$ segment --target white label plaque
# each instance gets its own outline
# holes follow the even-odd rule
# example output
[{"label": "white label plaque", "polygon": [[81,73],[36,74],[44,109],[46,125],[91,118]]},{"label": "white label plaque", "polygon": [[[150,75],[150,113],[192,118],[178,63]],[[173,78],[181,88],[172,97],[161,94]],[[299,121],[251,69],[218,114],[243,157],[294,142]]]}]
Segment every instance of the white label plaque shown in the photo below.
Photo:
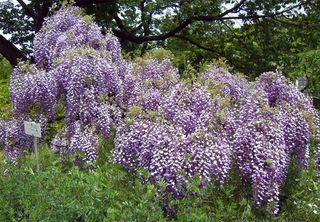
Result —
[{"label": "white label plaque", "polygon": [[26,134],[32,136],[39,138],[41,138],[41,125],[38,123],[33,122],[29,122],[25,121],[24,124],[24,129]]}]

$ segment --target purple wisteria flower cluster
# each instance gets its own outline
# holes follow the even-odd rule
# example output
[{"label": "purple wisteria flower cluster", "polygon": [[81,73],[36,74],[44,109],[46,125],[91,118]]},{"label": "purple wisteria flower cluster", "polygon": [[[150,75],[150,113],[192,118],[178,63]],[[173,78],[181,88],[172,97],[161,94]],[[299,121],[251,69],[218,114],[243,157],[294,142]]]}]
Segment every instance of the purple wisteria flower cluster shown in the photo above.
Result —
[{"label": "purple wisteria flower cluster", "polygon": [[232,150],[230,138],[235,121],[230,99],[221,94],[216,94],[206,87],[199,84],[191,85],[185,85],[179,81],[177,70],[166,60],[148,59],[136,69],[137,83],[136,91],[129,101],[130,106],[122,122],[118,125],[116,134],[114,155],[115,161],[130,171],[147,170],[149,174],[148,181],[156,185],[161,182],[166,182],[166,187],[159,187],[159,192],[166,194],[172,194],[174,198],[179,199],[184,196],[188,185],[196,176],[200,177],[199,186],[205,187],[208,183],[213,182],[219,186],[224,184],[227,180],[232,160]]},{"label": "purple wisteria flower cluster", "polygon": [[[56,111],[58,106],[63,106],[65,119],[66,127],[54,137],[51,145],[53,150],[63,154],[80,152],[84,155],[83,162],[93,162],[97,156],[98,137],[102,136],[106,140],[109,136],[110,127],[121,117],[121,113],[128,105],[128,100],[130,96],[127,92],[133,91],[135,77],[132,73],[130,65],[122,59],[120,45],[118,41],[112,34],[102,35],[100,29],[89,16],[84,16],[81,10],[76,7],[70,7],[59,11],[51,17],[47,18],[41,30],[36,36],[34,42],[34,48],[35,64],[21,63],[14,69],[10,84],[11,98],[13,105],[14,121],[18,123],[10,127],[3,127],[4,131],[2,141],[15,140],[10,134],[21,134],[14,143],[20,145],[11,147],[5,145],[6,155],[14,162],[22,153],[22,147],[30,147],[28,143],[19,142],[21,137],[25,138],[23,130],[18,131],[13,127],[23,125],[23,120],[33,120],[41,123],[44,133],[48,123],[55,121],[57,115]],[[9,124],[9,122],[1,125]]]},{"label": "purple wisteria flower cluster", "polygon": [[36,63],[41,64],[49,68],[54,64],[54,60],[62,56],[67,52],[76,49],[81,46],[88,46],[94,48],[101,48],[100,42],[102,38],[100,29],[97,25],[93,23],[91,18],[88,16],[84,17],[80,9],[76,8],[66,8],[63,10],[61,10],[52,17],[47,18],[44,25],[40,31],[36,34],[34,41],[34,50],[33,50]]},{"label": "purple wisteria flower cluster", "polygon": [[139,68],[137,74],[138,90],[129,102],[131,106],[125,116],[123,123],[118,126],[115,142],[115,160],[129,170],[134,171],[141,168],[147,170],[150,175],[149,180],[156,184],[160,181],[166,181],[167,187],[163,191],[170,193],[176,198],[182,198],[185,194],[186,188],[196,175],[200,177],[199,187],[204,187],[211,182],[222,186],[228,179],[229,172],[233,163],[236,170],[246,183],[251,184],[252,199],[256,207],[266,206],[269,211],[276,214],[279,209],[279,194],[287,175],[288,167],[293,155],[297,158],[300,167],[307,167],[309,160],[309,144],[312,134],[312,128],[315,111],[309,98],[301,93],[278,72],[263,73],[260,78],[251,83],[241,77],[234,75],[223,69],[214,67],[202,75],[198,83],[188,86],[177,80],[177,74],[173,67],[163,64],[169,61],[146,60]]},{"label": "purple wisteria flower cluster", "polygon": [[[227,183],[231,170],[235,170],[242,181],[250,185],[252,200],[256,207],[265,207],[275,215],[279,209],[279,193],[285,181],[290,161],[295,156],[301,168],[307,167],[310,159],[309,143],[313,135],[313,129],[319,119],[310,99],[301,93],[278,72],[263,73],[255,82],[251,82],[222,68],[212,67],[190,85],[181,80],[177,69],[166,59],[142,59],[135,62],[127,62],[121,56],[121,48],[117,39],[110,33],[102,35],[98,26],[88,16],[84,16],[79,8],[72,7],[62,9],[46,20],[42,29],[35,37],[34,48],[35,64],[21,63],[13,71],[10,86],[14,119],[0,122],[0,145],[4,147],[7,158],[13,163],[31,146],[30,138],[23,133],[23,120],[34,120],[41,123],[44,133],[47,125],[55,121],[57,116],[57,107],[64,107],[65,127],[55,135],[51,143],[52,150],[63,156],[74,153],[85,162],[94,162],[98,155],[97,150],[101,138],[109,138],[111,128],[115,129],[113,160],[129,171],[138,175],[144,180],[157,186],[159,192],[167,199],[171,196],[176,199],[184,198],[192,181],[199,178],[198,186],[202,188],[211,183],[221,186]],[[167,201],[164,205],[170,210],[170,206]],[[317,148],[316,155],[320,153]]]},{"label": "purple wisteria flower cluster", "polygon": [[32,139],[29,138],[24,132],[24,127],[20,120],[18,118],[16,119],[5,121],[0,121],[0,147],[4,147],[4,151],[7,159],[11,164],[15,166],[17,163],[16,161],[18,157],[20,157],[24,152],[28,150],[28,147],[30,147],[32,143]]},{"label": "purple wisteria flower cluster", "polygon": [[320,115],[319,110],[316,114],[315,119],[315,126],[316,124],[315,134],[314,136],[316,140],[315,153],[315,160],[316,168],[318,171],[319,177],[320,175]]},{"label": "purple wisteria flower cluster", "polygon": [[237,169],[245,180],[249,181],[252,187],[252,192],[253,200],[257,207],[267,205],[268,209],[273,213],[277,213],[279,209],[279,192],[286,178],[288,167],[293,155],[295,155],[301,168],[307,167],[309,161],[310,155],[309,145],[312,134],[312,123],[315,119],[315,111],[310,100],[285,79],[281,73],[277,72],[268,72],[261,75],[251,87],[247,95],[240,100],[240,104],[237,113],[237,125],[233,142],[234,158]]},{"label": "purple wisteria flower cluster", "polygon": [[229,97],[234,103],[240,100],[241,98],[245,97],[248,92],[248,88],[250,84],[245,78],[235,75],[232,74],[225,69],[217,67],[213,67],[204,73],[202,78],[204,82],[204,84],[208,87],[212,89],[217,90],[217,93],[224,97]]}]

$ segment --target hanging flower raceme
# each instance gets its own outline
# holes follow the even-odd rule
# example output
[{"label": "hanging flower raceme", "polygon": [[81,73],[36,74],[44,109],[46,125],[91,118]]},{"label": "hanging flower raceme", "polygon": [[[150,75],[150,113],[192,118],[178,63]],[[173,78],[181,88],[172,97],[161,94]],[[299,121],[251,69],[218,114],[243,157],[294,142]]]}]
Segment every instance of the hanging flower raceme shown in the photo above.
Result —
[{"label": "hanging flower raceme", "polygon": [[281,121],[281,128],[283,129],[285,142],[286,146],[286,151],[288,155],[295,154],[297,158],[298,162],[300,166],[305,168],[308,166],[310,155],[309,156],[310,151],[309,148],[311,136],[310,126],[306,118],[303,113],[296,109],[288,107],[287,109],[281,107],[279,118],[280,123]]},{"label": "hanging flower raceme", "polygon": [[199,128],[189,136],[189,143],[186,152],[189,158],[186,164],[186,169],[187,173],[190,178],[194,178],[195,176],[199,175],[201,180],[200,182],[202,187],[212,181],[218,185],[223,185],[227,181],[231,164],[231,153],[232,149],[226,137],[220,134],[211,132],[207,129],[203,129]]},{"label": "hanging flower raceme", "polygon": [[149,174],[148,181],[156,185],[161,181],[166,182],[166,186],[159,188],[159,192],[172,194],[174,198],[179,199],[185,195],[185,190],[188,185],[196,176],[200,177],[199,186],[204,186],[211,182],[222,185],[227,179],[231,164],[231,148],[225,128],[229,112],[225,112],[225,117],[221,116],[217,109],[223,109],[221,102],[212,97],[208,90],[195,86],[189,88],[176,81],[175,74],[166,61],[162,63],[156,60],[148,60],[138,68],[137,79],[138,83],[136,88],[137,92],[130,102],[130,106],[121,125],[117,129],[114,155],[115,161],[130,171],[139,172],[140,168],[147,170]]},{"label": "hanging flower raceme", "polygon": [[203,74],[202,78],[204,82],[205,85],[216,94],[220,94],[224,97],[230,97],[231,101],[234,102],[238,101],[241,98],[245,97],[248,92],[249,83],[245,78],[232,74],[225,69],[223,68],[213,67]]},{"label": "hanging flower raceme", "polygon": [[56,78],[52,74],[45,71],[37,68],[35,65],[31,65],[23,63],[19,63],[18,67],[14,69],[10,82],[10,97],[13,104],[13,111],[15,116],[21,116],[28,115],[32,108],[35,107],[38,113],[46,114],[48,118],[52,118],[55,114],[56,105],[58,96],[58,90]]},{"label": "hanging flower raceme", "polygon": [[237,168],[243,178],[251,184],[252,188],[252,196],[254,203],[258,208],[267,204],[271,212],[277,213],[279,209],[279,195],[280,189],[285,179],[286,174],[289,161],[289,157],[286,151],[286,145],[284,139],[284,133],[280,125],[274,117],[277,115],[272,110],[268,111],[261,110],[259,114],[256,112],[256,118],[250,120],[240,126],[237,130],[234,139],[234,157]]},{"label": "hanging flower raceme", "polygon": [[6,156],[8,161],[13,165],[17,165],[17,159],[23,155],[25,151],[29,150],[32,146],[32,138],[26,135],[24,131],[23,120],[23,119],[18,118],[16,119],[5,121],[0,121],[0,146],[4,147],[4,152]]},{"label": "hanging flower raceme", "polygon": [[63,128],[60,132],[55,135],[51,142],[50,146],[53,152],[58,153],[60,157],[64,158],[70,152],[69,148],[70,142],[67,135],[68,133],[66,129],[67,128]]},{"label": "hanging flower raceme", "polygon": [[279,120],[281,123],[286,144],[286,148],[288,155],[295,154],[300,165],[305,167],[308,165],[309,157],[309,146],[311,135],[311,130],[316,114],[316,112],[312,104],[311,99],[306,96],[291,84],[287,82],[285,78],[278,72],[269,72],[261,74],[256,83],[257,89],[265,91],[269,106],[274,107],[280,110]]},{"label": "hanging flower raceme", "polygon": [[316,168],[318,171],[320,176],[320,115],[319,110],[316,114],[315,120],[315,124],[316,126],[314,136],[316,140],[315,151],[315,160]]},{"label": "hanging flower raceme", "polygon": [[77,157],[80,161],[89,162],[94,162],[97,157],[97,153],[96,148],[98,145],[98,137],[97,135],[93,129],[87,126],[81,126],[83,125],[77,122],[78,123],[75,123],[75,132],[71,138],[70,141],[70,145],[69,149],[71,153],[79,153],[85,155],[82,157],[81,155]]},{"label": "hanging flower raceme", "polygon": [[90,46],[94,48],[100,48],[101,46],[100,42],[103,38],[100,29],[93,21],[91,17],[83,15],[81,9],[73,6],[69,8],[64,8],[56,13],[52,16],[47,18],[43,25],[42,29],[36,34],[34,41],[34,55],[36,63],[43,65],[47,68],[51,68],[55,60],[59,57],[64,56],[67,51],[73,50],[81,46]]}]

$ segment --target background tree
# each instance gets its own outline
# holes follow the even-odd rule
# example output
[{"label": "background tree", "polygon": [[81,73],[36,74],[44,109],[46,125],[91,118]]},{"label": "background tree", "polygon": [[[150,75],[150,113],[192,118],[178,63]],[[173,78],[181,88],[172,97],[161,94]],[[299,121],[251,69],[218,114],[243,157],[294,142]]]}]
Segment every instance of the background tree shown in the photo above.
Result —
[{"label": "background tree", "polygon": [[[245,25],[258,25],[265,20],[277,19],[286,16],[290,21],[313,5],[312,0],[274,0],[270,1],[230,0],[196,0],[192,1],[186,0],[163,0],[159,1],[145,0],[96,0],[92,1],[82,0],[75,0],[75,5],[85,8],[88,13],[94,14],[98,23],[104,32],[109,29],[120,39],[122,44],[127,51],[133,51],[142,54],[148,49],[160,46],[164,46],[174,49],[174,46],[170,46],[170,41],[183,45],[182,49],[188,48],[192,45],[200,49],[194,55],[198,61],[208,55],[205,51],[210,51],[209,59],[225,56],[229,61],[237,66],[237,61],[231,61],[238,57],[232,50],[233,57],[229,54],[230,48],[225,39],[226,35],[234,36],[235,40],[233,21],[238,20]],[[25,59],[34,33],[40,29],[44,20],[52,6],[61,7],[61,1],[55,0],[36,0],[28,1],[18,0],[19,5],[15,6],[9,1],[1,3],[0,10],[1,14],[0,27],[4,33],[11,35],[10,43],[1,35],[0,53],[9,60],[12,65],[16,64],[17,58]],[[22,45],[23,54],[17,49],[12,47],[11,43]],[[222,38],[225,45],[221,44]],[[253,53],[248,49],[248,54]]]},{"label": "background tree", "polygon": [[202,60],[211,60],[212,58],[225,57],[229,63],[238,71],[245,73],[252,79],[253,79],[263,72],[273,70],[277,68],[282,68],[287,75],[294,70],[298,59],[298,54],[302,52],[317,48],[319,45],[319,39],[320,30],[319,17],[316,13],[319,7],[319,4],[310,4],[310,7],[306,7],[306,11],[302,11],[293,17],[289,17],[283,15],[275,18],[259,19],[255,21],[244,22],[241,26],[236,27],[229,21],[224,21],[213,24],[203,24],[194,29],[190,29],[175,39],[170,39],[167,47],[183,57],[186,55],[192,64],[197,64]]}]

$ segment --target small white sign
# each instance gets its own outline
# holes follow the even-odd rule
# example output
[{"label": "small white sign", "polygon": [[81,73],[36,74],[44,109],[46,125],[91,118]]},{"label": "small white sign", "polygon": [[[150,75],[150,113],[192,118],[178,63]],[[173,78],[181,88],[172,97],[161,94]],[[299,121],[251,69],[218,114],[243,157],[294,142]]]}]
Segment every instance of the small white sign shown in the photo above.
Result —
[{"label": "small white sign", "polygon": [[33,122],[29,122],[25,121],[24,124],[24,129],[26,134],[32,136],[39,138],[41,138],[41,125],[38,123]]}]

